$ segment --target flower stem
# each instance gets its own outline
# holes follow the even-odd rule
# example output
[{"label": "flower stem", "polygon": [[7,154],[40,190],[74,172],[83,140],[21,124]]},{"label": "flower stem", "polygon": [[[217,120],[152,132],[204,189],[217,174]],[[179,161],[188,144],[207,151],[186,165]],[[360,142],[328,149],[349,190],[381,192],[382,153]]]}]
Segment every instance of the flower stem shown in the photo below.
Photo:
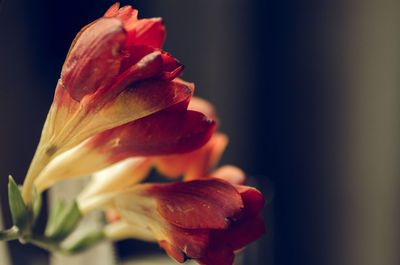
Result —
[{"label": "flower stem", "polygon": [[42,238],[26,237],[28,238],[24,238],[25,242],[30,243],[34,245],[50,252],[63,252],[62,250],[57,243],[46,238]]},{"label": "flower stem", "polygon": [[5,230],[0,231],[0,240],[4,241],[8,241],[18,239],[19,235],[19,229],[15,226],[12,227],[12,228]]}]

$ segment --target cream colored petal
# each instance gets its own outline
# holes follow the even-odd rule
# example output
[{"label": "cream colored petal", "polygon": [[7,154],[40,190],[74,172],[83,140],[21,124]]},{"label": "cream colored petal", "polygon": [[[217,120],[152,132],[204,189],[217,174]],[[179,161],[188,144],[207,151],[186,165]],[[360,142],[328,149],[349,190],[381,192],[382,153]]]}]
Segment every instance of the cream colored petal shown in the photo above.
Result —
[{"label": "cream colored petal", "polygon": [[124,239],[133,238],[145,241],[153,242],[157,242],[151,231],[145,228],[140,226],[136,226],[127,222],[123,220],[120,220],[106,225],[104,229],[104,234],[105,232],[106,237],[114,241],[122,240]]},{"label": "cream colored petal", "polygon": [[93,175],[91,181],[77,198],[78,204],[82,212],[85,213],[92,209],[102,201],[104,200],[100,197],[103,197],[110,193],[114,193],[123,191],[131,187],[135,184],[143,180],[147,175],[151,167],[151,162],[149,158],[137,157],[139,158],[129,158],[97,172]]},{"label": "cream colored petal", "polygon": [[107,104],[99,110],[93,109],[86,109],[87,114],[83,119],[74,129],[69,135],[70,137],[63,147],[65,149],[73,147],[89,137],[106,130],[133,121],[169,107],[185,100],[191,96],[192,91],[188,86],[183,83],[152,80],[153,81],[143,82],[122,92],[117,98]]},{"label": "cream colored petal", "polygon": [[94,172],[110,164],[106,159],[107,157],[101,154],[93,152],[90,152],[90,149],[86,148],[83,143],[74,148],[63,153],[54,158],[41,172],[34,182],[37,190],[40,193],[58,181],[65,179],[80,177],[89,175]]}]

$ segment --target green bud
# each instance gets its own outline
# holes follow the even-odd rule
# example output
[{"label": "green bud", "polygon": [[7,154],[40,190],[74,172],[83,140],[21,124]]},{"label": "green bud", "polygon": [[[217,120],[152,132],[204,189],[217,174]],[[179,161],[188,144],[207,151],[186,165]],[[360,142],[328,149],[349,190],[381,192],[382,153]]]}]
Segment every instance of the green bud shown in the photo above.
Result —
[{"label": "green bud", "polygon": [[33,224],[35,224],[38,217],[39,216],[42,204],[42,198],[41,194],[38,194],[36,188],[34,188],[33,193],[32,208],[33,220]]},{"label": "green bud", "polygon": [[46,227],[46,231],[54,229],[55,223],[57,219],[58,216],[62,213],[66,206],[64,201],[60,199],[61,200],[58,200],[56,204],[50,212],[49,215]]},{"label": "green bud", "polygon": [[54,213],[51,213],[49,219],[45,232],[45,235],[49,238],[53,240],[60,241],[70,234],[76,227],[82,217],[77,204],[75,200],[72,204],[67,207],[65,205],[63,202],[58,203],[58,204],[54,210]]},{"label": "green bud", "polygon": [[9,176],[8,191],[9,203],[10,209],[12,216],[13,224],[17,227],[18,227],[20,231],[23,231],[28,221],[28,209],[24,203],[20,190],[17,185],[13,179],[11,175]]},{"label": "green bud", "polygon": [[104,239],[105,239],[105,235],[102,229],[100,230],[94,230],[81,233],[75,233],[70,237],[72,238],[68,238],[63,242],[62,247],[67,254],[74,254],[85,250],[100,242]]}]

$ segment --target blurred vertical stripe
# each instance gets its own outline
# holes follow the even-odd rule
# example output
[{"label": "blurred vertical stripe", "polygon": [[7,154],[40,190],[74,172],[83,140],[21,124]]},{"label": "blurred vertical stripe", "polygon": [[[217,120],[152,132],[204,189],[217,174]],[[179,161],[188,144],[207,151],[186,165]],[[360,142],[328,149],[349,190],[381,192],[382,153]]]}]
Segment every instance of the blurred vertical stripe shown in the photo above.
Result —
[{"label": "blurred vertical stripe", "polygon": [[[5,242],[0,242],[0,264],[3,265],[8,265],[12,264],[10,262],[8,250],[7,243]],[[3,224],[2,212],[1,207],[1,203],[0,206],[0,230],[6,229],[5,228]]]},{"label": "blurred vertical stripe", "polygon": [[348,5],[350,12],[351,24],[347,24],[348,32],[348,45],[344,51],[345,65],[348,72],[344,81],[345,86],[342,91],[345,103],[345,107],[341,113],[344,123],[345,134],[337,151],[343,161],[343,175],[339,176],[343,186],[342,216],[341,216],[343,228],[340,243],[343,253],[340,264],[350,265],[354,264],[373,265],[378,264],[393,265],[400,264],[399,254],[400,240],[400,88],[400,2],[391,0],[377,1],[350,1]]}]

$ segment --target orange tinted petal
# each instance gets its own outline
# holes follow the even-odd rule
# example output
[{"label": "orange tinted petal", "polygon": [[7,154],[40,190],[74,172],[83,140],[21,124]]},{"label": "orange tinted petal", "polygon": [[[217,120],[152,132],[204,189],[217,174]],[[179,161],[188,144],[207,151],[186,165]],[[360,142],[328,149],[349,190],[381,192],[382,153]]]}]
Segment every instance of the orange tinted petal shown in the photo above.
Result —
[{"label": "orange tinted petal", "polygon": [[126,46],[137,45],[142,45],[149,46],[155,48],[161,48],[164,41],[166,35],[166,31],[161,18],[152,18],[150,19],[141,19],[136,22],[133,26],[135,31],[135,38],[127,39]]},{"label": "orange tinted petal", "polygon": [[102,108],[94,103],[90,101],[90,97],[84,97],[85,102],[82,102],[84,114],[84,120],[77,125],[74,129],[73,136],[64,147],[69,148],[98,133],[144,117],[185,101],[191,96],[191,91],[189,87],[180,83],[172,81],[149,80],[138,83],[122,92],[113,100],[109,102]]},{"label": "orange tinted petal", "polygon": [[192,97],[192,98],[189,104],[188,109],[198,111],[206,115],[209,119],[216,120],[217,120],[217,115],[215,109],[212,104],[205,100],[201,98],[197,97]]},{"label": "orange tinted petal", "polygon": [[121,3],[117,2],[115,3],[108,9],[104,15],[104,17],[112,17],[116,15],[118,10],[119,10],[120,4]]},{"label": "orange tinted petal", "polygon": [[165,240],[161,240],[160,242],[159,240],[159,246],[164,249],[171,258],[180,263],[186,262],[185,261],[185,257],[183,251],[177,247]]},{"label": "orange tinted petal", "polygon": [[242,185],[245,183],[246,177],[245,173],[239,168],[231,165],[227,165],[217,169],[213,172],[210,175],[210,177],[222,179],[234,185]]},{"label": "orange tinted petal", "polygon": [[115,162],[131,156],[148,156],[187,152],[198,148],[207,142],[211,136],[215,128],[215,122],[208,120],[203,114],[193,111],[170,111],[168,112],[159,112],[149,116],[115,128],[105,131],[94,136],[87,142],[86,146],[96,152],[106,154],[111,161]]},{"label": "orange tinted petal", "polygon": [[243,207],[241,197],[234,187],[224,181],[213,179],[208,180],[198,180],[186,182],[179,182],[168,184],[152,185],[147,189],[147,193],[151,196],[157,198],[157,209],[162,216],[169,222],[182,228],[199,229],[209,228],[218,229],[226,229],[230,222],[228,218],[231,218],[237,215]]},{"label": "orange tinted petal", "polygon": [[154,163],[157,170],[162,174],[168,177],[177,177],[183,175],[186,180],[200,179],[208,176],[210,170],[215,166],[227,144],[228,140],[226,135],[218,133],[214,133],[210,140],[202,147],[192,152],[178,155],[173,155],[158,157],[154,158]]}]

